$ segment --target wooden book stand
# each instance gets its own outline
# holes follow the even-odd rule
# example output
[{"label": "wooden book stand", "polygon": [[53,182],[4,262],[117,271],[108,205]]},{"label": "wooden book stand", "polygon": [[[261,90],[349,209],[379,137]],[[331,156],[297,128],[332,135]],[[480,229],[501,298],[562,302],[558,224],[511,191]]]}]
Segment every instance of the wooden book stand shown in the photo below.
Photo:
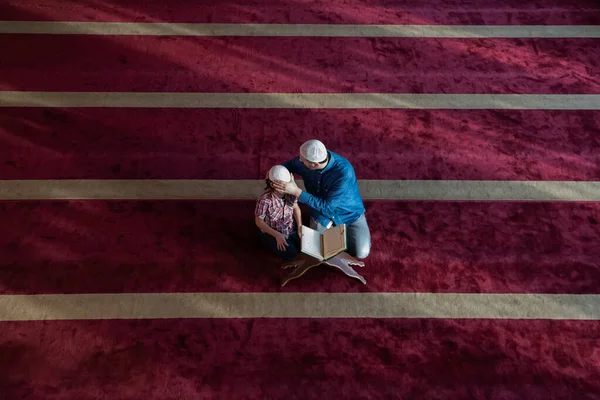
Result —
[{"label": "wooden book stand", "polygon": [[364,267],[364,262],[359,261],[345,252],[342,252],[331,258],[323,261],[301,252],[291,261],[282,264],[281,269],[295,268],[288,276],[284,278],[281,285],[282,287],[291,280],[298,278],[307,272],[311,268],[324,264],[328,266],[336,268],[349,277],[357,279],[366,285],[366,280],[351,267],[352,265]]}]

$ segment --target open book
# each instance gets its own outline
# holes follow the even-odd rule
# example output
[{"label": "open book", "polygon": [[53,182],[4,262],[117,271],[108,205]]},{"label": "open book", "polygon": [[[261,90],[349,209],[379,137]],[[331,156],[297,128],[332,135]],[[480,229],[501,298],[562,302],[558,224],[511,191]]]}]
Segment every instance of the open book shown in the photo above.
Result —
[{"label": "open book", "polygon": [[326,260],[346,250],[347,249],[346,230],[346,225],[344,224],[329,229],[321,233],[304,225],[302,226],[301,251],[321,261]]}]

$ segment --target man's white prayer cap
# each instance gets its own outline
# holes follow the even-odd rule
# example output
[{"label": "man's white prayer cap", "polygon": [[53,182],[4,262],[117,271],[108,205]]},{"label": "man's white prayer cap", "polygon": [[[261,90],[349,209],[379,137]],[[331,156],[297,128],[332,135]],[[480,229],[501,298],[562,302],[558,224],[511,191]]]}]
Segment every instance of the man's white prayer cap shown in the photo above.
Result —
[{"label": "man's white prayer cap", "polygon": [[324,162],[327,158],[327,151],[325,146],[320,140],[313,139],[305,142],[300,148],[300,153],[302,157],[311,162]]},{"label": "man's white prayer cap", "polygon": [[270,180],[273,181],[277,181],[290,182],[291,180],[291,175],[287,168],[281,165],[275,165],[269,170],[269,174],[268,175]]}]

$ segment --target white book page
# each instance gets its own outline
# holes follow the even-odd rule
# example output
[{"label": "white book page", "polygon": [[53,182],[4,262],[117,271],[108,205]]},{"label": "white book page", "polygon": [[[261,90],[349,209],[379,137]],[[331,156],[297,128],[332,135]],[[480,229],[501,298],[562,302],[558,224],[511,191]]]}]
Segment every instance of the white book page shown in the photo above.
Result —
[{"label": "white book page", "polygon": [[321,236],[319,232],[308,227],[303,225],[302,227],[301,250],[303,252],[319,259],[322,259]]}]

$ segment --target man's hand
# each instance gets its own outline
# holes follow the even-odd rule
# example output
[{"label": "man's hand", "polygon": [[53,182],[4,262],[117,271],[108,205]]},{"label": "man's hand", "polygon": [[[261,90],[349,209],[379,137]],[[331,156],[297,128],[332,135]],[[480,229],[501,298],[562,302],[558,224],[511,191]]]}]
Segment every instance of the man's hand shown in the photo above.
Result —
[{"label": "man's hand", "polygon": [[279,191],[279,192],[292,195],[298,198],[302,192],[302,191],[296,184],[292,173],[291,175],[291,181],[287,183],[280,181],[273,181],[272,184],[275,190]]},{"label": "man's hand", "polygon": [[285,251],[288,244],[284,235],[283,234],[278,232],[275,238],[277,242],[277,246],[278,250],[283,251]]}]

